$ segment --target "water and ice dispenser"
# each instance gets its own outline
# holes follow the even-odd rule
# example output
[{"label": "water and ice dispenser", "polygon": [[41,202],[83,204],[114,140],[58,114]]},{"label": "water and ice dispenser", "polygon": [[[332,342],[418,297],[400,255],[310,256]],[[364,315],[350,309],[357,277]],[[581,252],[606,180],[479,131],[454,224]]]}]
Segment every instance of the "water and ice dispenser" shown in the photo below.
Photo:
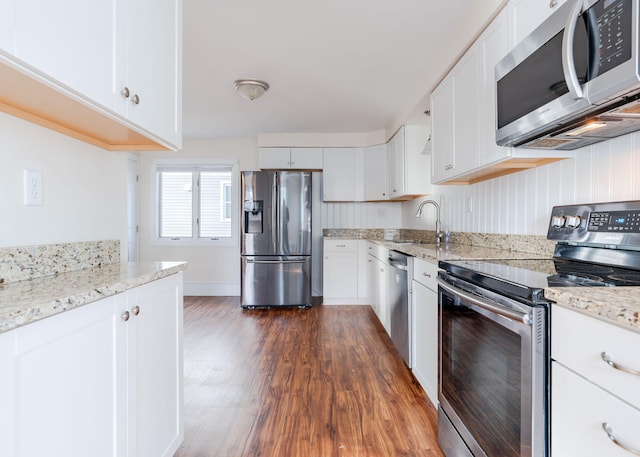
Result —
[{"label": "water and ice dispenser", "polygon": [[244,200],[244,228],[245,233],[263,233],[263,200]]}]

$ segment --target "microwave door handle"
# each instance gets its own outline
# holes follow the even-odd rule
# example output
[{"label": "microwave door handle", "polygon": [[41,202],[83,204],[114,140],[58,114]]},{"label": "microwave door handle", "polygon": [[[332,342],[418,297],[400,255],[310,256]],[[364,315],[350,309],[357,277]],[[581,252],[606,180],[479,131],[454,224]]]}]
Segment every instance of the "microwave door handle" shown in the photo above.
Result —
[{"label": "microwave door handle", "polygon": [[583,6],[583,0],[576,0],[570,12],[568,19],[564,29],[562,45],[562,61],[564,77],[569,91],[575,100],[585,99],[584,92],[579,81],[576,70],[573,52],[573,45],[576,28]]}]

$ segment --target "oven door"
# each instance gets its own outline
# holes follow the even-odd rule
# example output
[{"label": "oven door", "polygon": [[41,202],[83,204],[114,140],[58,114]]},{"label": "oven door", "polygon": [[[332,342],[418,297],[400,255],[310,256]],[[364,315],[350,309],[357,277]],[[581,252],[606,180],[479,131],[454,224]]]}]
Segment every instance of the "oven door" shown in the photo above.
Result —
[{"label": "oven door", "polygon": [[440,380],[438,393],[440,404],[439,442],[447,456],[518,456],[537,457],[547,455],[546,444],[548,392],[547,374],[548,364],[545,306],[528,306],[460,280],[441,272],[438,277],[439,299]]}]

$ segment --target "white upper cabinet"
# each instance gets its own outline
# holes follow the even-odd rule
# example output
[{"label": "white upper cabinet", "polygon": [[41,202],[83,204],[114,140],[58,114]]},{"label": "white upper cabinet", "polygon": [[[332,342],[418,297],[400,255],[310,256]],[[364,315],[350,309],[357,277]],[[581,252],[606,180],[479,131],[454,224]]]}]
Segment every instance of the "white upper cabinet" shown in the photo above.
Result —
[{"label": "white upper cabinet", "polygon": [[323,157],[323,201],[362,201],[362,195],[360,181],[357,177],[362,174],[359,171],[359,156],[361,156],[361,149],[357,148],[324,148]]},{"label": "white upper cabinet", "polygon": [[363,161],[364,172],[363,177],[363,196],[365,201],[383,201],[389,199],[389,183],[387,168],[387,144],[381,144],[364,148]]},{"label": "white upper cabinet", "polygon": [[408,199],[427,194],[432,190],[429,180],[430,173],[429,158],[425,151],[425,147],[429,138],[429,130],[428,126],[412,125],[407,125],[401,127],[389,141],[387,145],[387,161],[390,199],[395,199],[399,200]]},{"label": "white upper cabinet", "polygon": [[182,41],[181,20],[182,16],[180,0],[127,0],[126,23],[126,76],[118,86],[119,92],[128,89],[129,95],[126,99],[126,117],[144,129],[177,147],[181,148],[182,124],[181,90],[182,84],[181,57]]},{"label": "white upper cabinet", "polygon": [[495,141],[496,119],[495,66],[510,50],[509,30],[510,26],[508,11],[503,9],[456,64],[451,71],[431,94],[432,153],[432,183],[437,184],[469,184],[534,167],[573,156],[573,152],[567,151],[515,148],[498,146]]},{"label": "white upper cabinet", "polygon": [[321,170],[323,167],[323,148],[299,147],[291,147],[291,168],[306,170]]},{"label": "white upper cabinet", "polygon": [[518,43],[527,36],[549,16],[559,8],[566,0],[510,0],[508,4],[509,18],[509,23],[512,24],[511,33],[512,42],[514,45]]},{"label": "white upper cabinet", "polygon": [[0,50],[11,53],[15,52],[14,45],[14,38],[13,34],[14,26],[14,0],[0,0],[0,10],[3,14],[0,14]]},{"label": "white upper cabinet", "polygon": [[124,16],[123,0],[108,0],[93,2],[78,0],[62,0],[53,2],[40,0],[21,0],[14,2],[15,16],[15,48],[7,50],[23,62],[39,70],[58,82],[84,95],[109,109],[117,111],[119,84],[118,72],[122,72],[124,68],[117,60],[125,57],[125,48],[124,21],[119,21],[118,16]]},{"label": "white upper cabinet", "polygon": [[497,145],[495,138],[496,124],[496,91],[495,66],[509,51],[510,47],[508,19],[507,11],[503,10],[487,28],[478,39],[477,46],[477,51],[479,55],[479,62],[480,78],[478,86],[479,92],[478,117],[478,139],[479,153],[478,162],[482,164],[491,163],[504,157],[508,149]]},{"label": "white upper cabinet", "polygon": [[323,168],[323,148],[290,147],[261,147],[259,150],[259,167],[262,169],[267,169],[284,170],[288,169],[309,170],[319,170]]},{"label": "white upper cabinet", "polygon": [[431,114],[432,122],[432,182],[437,183],[446,179],[454,173],[455,166],[454,143],[453,100],[453,78],[445,78],[432,93],[430,97]]},{"label": "white upper cabinet", "polygon": [[431,95],[432,137],[433,182],[438,183],[477,167],[477,152],[479,137],[478,121],[479,93],[479,45],[473,45]]},{"label": "white upper cabinet", "polygon": [[106,149],[119,150],[147,150],[180,149],[182,140],[182,57],[182,0],[104,0],[89,2],[78,0],[64,0],[53,2],[42,0],[0,0],[0,67],[4,83],[0,91],[5,111]]}]

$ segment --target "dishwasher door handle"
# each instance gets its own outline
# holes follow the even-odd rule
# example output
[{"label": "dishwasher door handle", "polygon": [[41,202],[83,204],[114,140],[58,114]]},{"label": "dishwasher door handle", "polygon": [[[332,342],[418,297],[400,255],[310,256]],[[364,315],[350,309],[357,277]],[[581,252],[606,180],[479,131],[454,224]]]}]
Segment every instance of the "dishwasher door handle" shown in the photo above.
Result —
[{"label": "dishwasher door handle", "polygon": [[408,269],[407,265],[405,265],[401,263],[390,262],[390,266],[396,269],[407,271]]}]

